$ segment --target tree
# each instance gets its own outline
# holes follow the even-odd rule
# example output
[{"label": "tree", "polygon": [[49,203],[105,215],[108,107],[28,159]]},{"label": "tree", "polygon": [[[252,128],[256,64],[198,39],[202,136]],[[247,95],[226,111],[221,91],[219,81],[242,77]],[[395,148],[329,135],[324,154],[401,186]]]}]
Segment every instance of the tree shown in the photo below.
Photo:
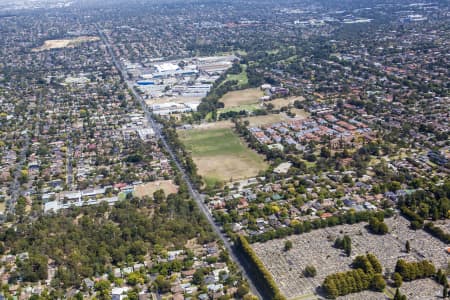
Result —
[{"label": "tree", "polygon": [[382,273],[382,266],[380,262],[379,261],[376,256],[370,253],[369,252],[366,256],[372,266],[373,269],[375,273]]},{"label": "tree", "polygon": [[396,292],[394,296],[394,300],[407,300],[407,299],[406,295],[402,295],[398,288],[397,287]]},{"label": "tree", "polygon": [[239,297],[237,298],[242,298],[247,294],[249,293],[249,287],[246,285],[243,284],[239,286],[236,292],[236,295]]},{"label": "tree", "polygon": [[306,277],[315,277],[317,273],[317,272],[316,268],[312,265],[307,265],[309,266],[306,266],[303,272],[303,275]]},{"label": "tree", "polygon": [[166,293],[166,292],[170,291],[171,285],[170,281],[165,279],[164,276],[160,275],[155,279],[154,283],[159,291],[162,293]]},{"label": "tree", "polygon": [[156,191],[153,194],[154,201],[157,203],[161,203],[166,199],[164,190],[160,189]]},{"label": "tree", "polygon": [[293,245],[292,241],[288,240],[286,241],[285,242],[284,247],[284,251],[290,251],[288,250],[292,249]]},{"label": "tree", "polygon": [[410,247],[410,242],[408,241],[406,241],[405,248],[406,252],[409,253],[410,253],[411,248]]},{"label": "tree", "polygon": [[144,279],[140,273],[138,272],[131,272],[127,277],[127,283],[133,286],[144,283]]},{"label": "tree", "polygon": [[396,272],[392,275],[393,285],[393,286],[398,288],[399,287],[402,285],[403,281],[402,276],[397,272]]},{"label": "tree", "polygon": [[448,294],[448,288],[446,284],[443,289],[443,293],[442,297],[445,298],[447,298]]},{"label": "tree", "polygon": [[197,285],[198,285],[202,284],[204,277],[204,270],[202,269],[197,269],[194,274],[193,277],[193,283]]},{"label": "tree", "polygon": [[96,295],[98,299],[107,300],[111,299],[110,292],[111,285],[109,281],[107,280],[101,280],[97,282],[96,282],[94,286],[95,291],[97,291],[97,295]]},{"label": "tree", "polygon": [[372,279],[371,282],[370,286],[372,290],[381,292],[382,291],[383,291],[386,286],[386,283],[382,275],[380,274],[375,274]]},{"label": "tree", "polygon": [[351,250],[352,248],[351,243],[351,239],[348,235],[344,235],[343,239],[340,239],[339,237],[335,240],[334,247],[341,249],[343,249],[345,253],[348,257],[351,255]]},{"label": "tree", "polygon": [[387,233],[388,233],[388,227],[383,221],[377,220],[379,219],[375,217],[371,217],[373,218],[370,218],[368,227],[370,231],[371,232],[375,234],[383,235]]}]

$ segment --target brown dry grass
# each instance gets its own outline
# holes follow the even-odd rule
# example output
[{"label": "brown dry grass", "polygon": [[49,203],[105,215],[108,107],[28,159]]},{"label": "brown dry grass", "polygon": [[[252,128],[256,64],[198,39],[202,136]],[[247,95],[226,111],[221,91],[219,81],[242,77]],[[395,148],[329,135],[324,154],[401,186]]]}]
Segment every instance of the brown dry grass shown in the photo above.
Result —
[{"label": "brown dry grass", "polygon": [[266,125],[280,122],[289,120],[285,114],[267,114],[269,115],[256,116],[248,117],[243,119],[249,121],[251,127],[258,126]]},{"label": "brown dry grass", "polygon": [[194,129],[205,130],[212,129],[216,129],[233,128],[234,126],[234,124],[229,120],[225,120],[227,121],[221,121],[206,123],[201,123],[203,124],[193,126]]},{"label": "brown dry grass", "polygon": [[187,97],[177,96],[175,97],[166,97],[156,98],[150,99],[145,101],[147,105],[151,105],[162,104],[170,102],[177,103],[183,103],[196,102],[200,101],[202,97]]},{"label": "brown dry grass", "polygon": [[34,48],[33,51],[43,51],[52,49],[56,49],[70,47],[75,47],[81,44],[81,43],[97,41],[101,39],[100,38],[95,36],[82,36],[72,39],[50,40],[46,40],[43,45],[37,48]]},{"label": "brown dry grass", "polygon": [[296,116],[293,118],[288,117],[285,113],[275,114],[271,114],[259,116],[253,116],[244,118],[244,120],[249,121],[250,125],[250,127],[262,126],[276,123],[302,119],[308,118],[309,114],[303,110],[293,108],[290,112],[296,113]]},{"label": "brown dry grass", "polygon": [[178,192],[178,186],[174,184],[172,180],[162,180],[160,181],[151,182],[136,186],[134,192],[135,196],[138,197],[149,196],[153,196],[153,193],[158,190],[163,189],[166,195],[167,195]]},{"label": "brown dry grass", "polygon": [[232,91],[225,94],[219,101],[224,103],[225,107],[226,108],[239,106],[258,103],[260,97],[264,96],[264,92],[262,91],[258,88],[253,88],[249,89],[235,91]]},{"label": "brown dry grass", "polygon": [[225,155],[216,155],[218,156],[202,157],[194,157],[194,161],[198,168],[200,176],[201,175],[208,178],[224,181],[233,181],[239,179],[249,178],[257,175],[259,171],[264,170],[267,165],[263,162],[257,162],[253,159],[249,159],[246,155],[239,156]]},{"label": "brown dry grass", "polygon": [[219,124],[225,128],[220,128],[214,127],[210,128],[187,130],[180,130],[178,133],[186,148],[191,154],[200,174],[208,185],[213,185],[218,181],[226,181],[246,178],[256,176],[260,170],[265,170],[268,166],[262,157],[252,150],[248,148],[247,144],[236,135],[228,126],[229,123],[223,123]]},{"label": "brown dry grass", "polygon": [[292,106],[296,100],[302,101],[306,100],[301,96],[291,96],[293,97],[281,98],[277,98],[273,100],[265,102],[267,103],[265,104],[269,104],[269,103],[273,104],[275,109],[279,109],[290,105]]}]

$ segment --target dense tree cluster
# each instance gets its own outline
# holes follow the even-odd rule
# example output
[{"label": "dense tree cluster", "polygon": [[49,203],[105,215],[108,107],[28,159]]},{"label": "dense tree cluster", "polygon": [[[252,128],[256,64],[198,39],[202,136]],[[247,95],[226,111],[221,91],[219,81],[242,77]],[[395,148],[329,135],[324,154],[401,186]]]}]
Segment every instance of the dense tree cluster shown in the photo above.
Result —
[{"label": "dense tree cluster", "polygon": [[[400,199],[399,204],[402,209],[402,213],[412,221],[417,221],[429,219],[434,221],[436,220],[449,218],[450,204],[450,181],[446,180],[443,184],[437,185],[430,181],[430,186],[417,190],[413,193],[404,196]],[[415,180],[412,184],[422,187],[425,184]],[[411,211],[404,210],[404,207],[408,208]],[[410,211],[415,213],[417,215],[413,215]]]},{"label": "dense tree cluster", "polygon": [[373,217],[371,219],[370,217],[368,228],[371,233],[381,235],[388,233],[388,226],[381,220],[377,219],[379,218]]},{"label": "dense tree cluster", "polygon": [[404,281],[412,281],[418,279],[426,278],[434,276],[436,273],[436,269],[434,265],[429,261],[425,260],[418,262],[407,262],[401,259],[396,262],[395,272],[399,273]]},{"label": "dense tree cluster", "polygon": [[365,256],[361,255],[360,255],[355,258],[352,263],[352,267],[356,269],[361,269],[366,273],[381,273],[382,271],[382,267],[376,256],[370,253]]},{"label": "dense tree cluster", "polygon": [[382,269],[381,265],[376,257],[369,253],[367,256],[360,256],[356,257],[352,264],[354,270],[328,275],[323,282],[322,286],[326,293],[328,298],[334,299],[339,296],[343,296],[352,293],[356,293],[361,291],[370,289],[376,291],[381,291],[385,288],[386,283],[382,275],[381,276]]},{"label": "dense tree cluster", "polygon": [[200,243],[212,241],[214,236],[208,224],[192,200],[188,200],[186,188],[182,186],[179,193],[170,195],[159,203],[150,198],[124,200],[111,207],[106,204],[81,208],[74,208],[51,215],[42,216],[30,223],[25,223],[0,231],[0,238],[8,252],[12,254],[28,252],[29,258],[19,263],[16,278],[20,277],[24,280],[33,282],[47,278],[47,267],[48,259],[52,260],[57,269],[54,281],[57,286],[64,287],[79,286],[81,279],[107,272],[112,266],[143,261],[144,256],[160,254],[161,249],[169,245],[182,248],[188,239],[198,237]]}]

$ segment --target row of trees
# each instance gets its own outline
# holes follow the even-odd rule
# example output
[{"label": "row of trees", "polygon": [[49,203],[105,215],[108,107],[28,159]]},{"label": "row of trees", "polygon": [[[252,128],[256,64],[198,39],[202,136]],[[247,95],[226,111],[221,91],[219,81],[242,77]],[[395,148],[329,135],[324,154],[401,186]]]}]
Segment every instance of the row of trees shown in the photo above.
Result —
[{"label": "row of trees", "polygon": [[192,157],[185,148],[184,144],[180,140],[176,131],[175,125],[171,121],[167,121],[161,118],[157,118],[158,122],[164,125],[163,128],[163,133],[167,141],[176,152],[176,156],[179,161],[183,166],[190,178],[192,183],[199,189],[202,185],[202,180],[201,176],[197,172],[197,167],[192,158]]},{"label": "row of trees", "polygon": [[367,211],[357,212],[349,212],[340,215],[336,215],[326,219],[316,219],[312,221],[294,222],[293,221],[289,227],[282,227],[275,230],[268,231],[259,235],[255,235],[248,238],[250,242],[265,242],[269,240],[287,237],[289,235],[306,233],[312,230],[329,227],[332,227],[344,224],[353,224],[363,222],[368,222],[372,217],[376,217],[378,219],[386,217],[391,217],[393,213],[391,210],[386,210],[381,212],[371,212]]},{"label": "row of trees", "polygon": [[450,234],[449,234],[445,232],[440,228],[434,225],[433,223],[429,222],[425,224],[424,229],[424,230],[440,240],[445,243],[448,244],[450,243]]},{"label": "row of trees", "polygon": [[367,256],[360,256],[356,257],[352,264],[353,270],[328,275],[323,282],[322,286],[328,298],[334,299],[339,296],[343,296],[351,293],[355,293],[370,289],[376,291],[381,291],[385,288],[386,283],[382,275],[381,276],[382,269],[381,265],[376,257],[369,253]]},{"label": "row of trees", "polygon": [[399,259],[396,264],[395,271],[402,277],[403,281],[412,281],[418,279],[426,278],[434,276],[436,273],[436,269],[434,265],[429,261],[425,260],[418,262],[406,262],[405,260]]},{"label": "row of trees", "polygon": [[271,299],[276,300],[284,300],[285,298],[282,294],[277,285],[273,279],[269,271],[265,267],[257,255],[253,250],[245,237],[241,235],[239,235],[236,241],[236,246],[239,251],[246,260],[251,264],[252,268],[252,275],[255,280],[258,284]]},{"label": "row of trees", "polygon": [[400,211],[404,217],[408,219],[410,222],[410,224],[411,228],[415,230],[423,228],[424,221],[422,217],[421,217],[415,212],[407,207],[408,206],[402,205],[404,206],[400,206]]}]

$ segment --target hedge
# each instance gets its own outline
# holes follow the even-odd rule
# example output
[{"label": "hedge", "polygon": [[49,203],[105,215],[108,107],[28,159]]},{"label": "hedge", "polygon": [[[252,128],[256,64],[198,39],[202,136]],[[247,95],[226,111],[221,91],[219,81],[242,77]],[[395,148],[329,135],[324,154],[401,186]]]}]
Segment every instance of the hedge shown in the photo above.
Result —
[{"label": "hedge", "polygon": [[236,244],[237,249],[246,257],[249,262],[254,268],[253,270],[255,278],[257,279],[262,287],[267,287],[265,288],[272,300],[287,300],[282,294],[269,272],[265,267],[259,258],[253,250],[245,237],[239,234]]},{"label": "hedge", "polygon": [[434,224],[430,222],[428,223],[426,223],[424,227],[424,230],[433,236],[445,243],[448,244],[450,243],[450,234],[444,232],[441,228],[434,226]]}]

